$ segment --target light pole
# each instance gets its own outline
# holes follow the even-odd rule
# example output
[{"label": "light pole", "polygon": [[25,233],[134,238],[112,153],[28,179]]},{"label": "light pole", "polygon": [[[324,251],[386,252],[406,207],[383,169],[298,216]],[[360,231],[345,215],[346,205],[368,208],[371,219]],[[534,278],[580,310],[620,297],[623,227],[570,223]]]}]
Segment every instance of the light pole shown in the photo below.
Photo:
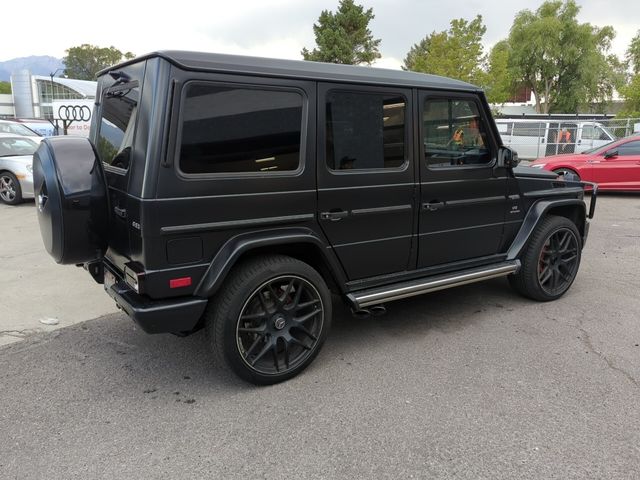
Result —
[{"label": "light pole", "polygon": [[51,87],[51,95],[50,99],[51,109],[51,116],[50,121],[54,126],[56,135],[58,134],[58,127],[57,120],[54,125],[53,119],[53,105],[54,89],[54,85],[53,78],[58,72],[66,70],[64,69],[66,68],[62,67],[55,70],[56,71],[50,73]]}]

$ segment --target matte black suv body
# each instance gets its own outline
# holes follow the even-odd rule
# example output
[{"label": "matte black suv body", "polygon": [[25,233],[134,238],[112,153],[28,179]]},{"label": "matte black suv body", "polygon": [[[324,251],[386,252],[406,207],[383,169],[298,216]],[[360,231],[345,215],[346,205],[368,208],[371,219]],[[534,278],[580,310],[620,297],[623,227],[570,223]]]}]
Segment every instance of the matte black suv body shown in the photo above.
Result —
[{"label": "matte black suv body", "polygon": [[331,320],[331,290],[358,311],[397,299],[508,274],[513,286],[528,297],[544,301],[560,297],[575,279],[595,198],[587,215],[583,184],[517,165],[517,158],[502,144],[482,90],[469,84],[430,75],[337,65],[185,52],[157,52],[119,65],[100,73],[90,141],[66,138],[46,139],[36,155],[34,176],[41,230],[46,248],[59,263],[83,264],[128,315],[149,333],[169,332],[184,334],[206,325],[215,350],[244,378],[259,383],[272,383],[294,376],[313,360],[324,340]]}]

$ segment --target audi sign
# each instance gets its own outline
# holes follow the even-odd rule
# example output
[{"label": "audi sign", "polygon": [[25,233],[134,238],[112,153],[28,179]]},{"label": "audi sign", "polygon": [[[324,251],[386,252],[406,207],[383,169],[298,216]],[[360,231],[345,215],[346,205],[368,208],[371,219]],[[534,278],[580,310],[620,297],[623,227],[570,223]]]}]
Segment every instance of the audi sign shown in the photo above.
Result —
[{"label": "audi sign", "polygon": [[53,101],[53,119],[59,123],[62,128],[63,121],[67,126],[67,134],[70,135],[88,137],[89,135],[92,116],[93,114],[94,100],[85,100],[64,99]]}]

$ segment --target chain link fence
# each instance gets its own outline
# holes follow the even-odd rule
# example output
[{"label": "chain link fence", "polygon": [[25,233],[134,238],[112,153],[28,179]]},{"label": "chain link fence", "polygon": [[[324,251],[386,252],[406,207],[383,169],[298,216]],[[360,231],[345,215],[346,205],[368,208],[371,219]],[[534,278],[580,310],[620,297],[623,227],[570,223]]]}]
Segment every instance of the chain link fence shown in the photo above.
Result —
[{"label": "chain link fence", "polygon": [[516,151],[521,159],[530,160],[551,155],[570,153],[578,153],[603,146],[610,142],[630,135],[636,132],[640,133],[640,118],[612,119],[602,119],[592,120],[580,118],[576,119],[519,119],[497,118],[496,123],[504,144],[509,146]]}]

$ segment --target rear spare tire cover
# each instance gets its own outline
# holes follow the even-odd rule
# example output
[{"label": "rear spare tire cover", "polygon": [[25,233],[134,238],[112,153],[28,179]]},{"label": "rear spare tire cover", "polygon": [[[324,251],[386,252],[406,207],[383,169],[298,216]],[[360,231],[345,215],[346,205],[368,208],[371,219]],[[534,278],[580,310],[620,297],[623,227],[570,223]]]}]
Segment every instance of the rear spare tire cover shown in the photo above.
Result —
[{"label": "rear spare tire cover", "polygon": [[101,258],[107,248],[108,216],[108,203],[106,183],[102,165],[94,148],[88,139],[76,137],[54,137],[43,140],[33,158],[34,193],[36,198],[37,213],[42,238],[46,249],[58,264],[78,264]]}]

